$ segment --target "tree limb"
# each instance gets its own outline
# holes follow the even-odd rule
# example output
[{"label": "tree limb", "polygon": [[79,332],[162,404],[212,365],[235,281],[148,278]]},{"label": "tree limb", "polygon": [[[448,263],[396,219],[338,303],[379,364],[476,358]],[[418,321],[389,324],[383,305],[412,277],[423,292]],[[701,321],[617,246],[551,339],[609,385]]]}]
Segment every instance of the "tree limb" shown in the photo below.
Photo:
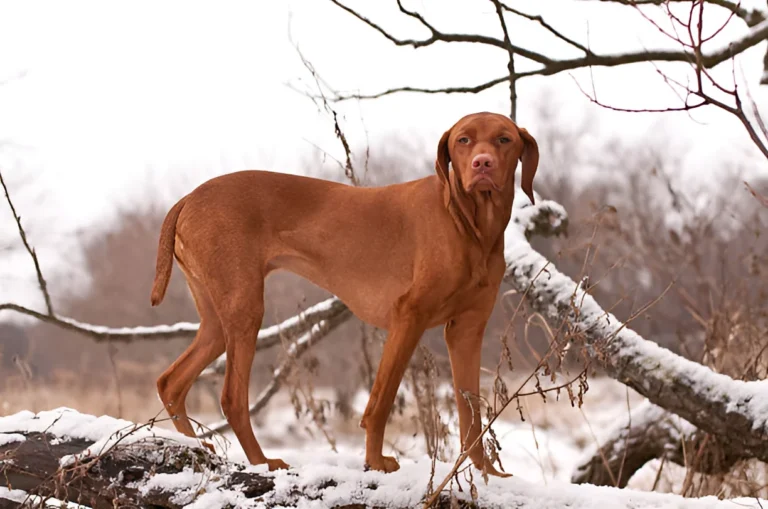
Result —
[{"label": "tree limb", "polygon": [[[610,54],[597,54],[567,38],[567,42],[586,52],[584,56],[566,59],[554,59],[498,39],[480,35],[454,34],[444,34],[435,30],[427,40],[399,39],[390,34],[380,26],[337,0],[329,0],[333,3],[381,33],[398,46],[411,46],[416,48],[432,44],[438,41],[451,42],[472,42],[492,46],[524,57],[542,65],[538,69],[514,73],[517,80],[533,76],[549,76],[586,67],[609,67],[648,62],[694,62],[698,59],[694,52],[686,50],[647,50]],[[758,11],[752,14],[745,14],[749,20],[747,24],[751,29],[748,33],[725,46],[714,51],[700,55],[701,63],[706,70],[712,68],[756,45],[768,38],[768,22],[762,12]],[[393,88],[372,94],[346,93],[336,94],[335,101],[342,101],[352,99],[373,99],[397,93],[410,92],[434,94],[443,93],[477,93],[510,80],[510,74],[476,85],[433,88],[426,88],[406,86]],[[526,18],[538,21],[539,17],[526,14],[502,5],[507,10]],[[559,33],[552,27],[550,32]]]},{"label": "tree limb", "polygon": [[491,0],[495,7],[504,37],[504,43],[508,53],[508,67],[507,65],[510,93],[510,118],[516,122],[517,101],[518,103],[517,90],[517,75],[515,69],[515,54],[513,49],[504,15],[503,7],[500,0]]},{"label": "tree limb", "polygon": [[[115,328],[84,323],[78,321],[71,318],[52,316],[21,306],[11,303],[0,304],[0,311],[8,310],[32,317],[49,324],[89,337],[98,342],[104,341],[129,343],[138,340],[153,340],[177,338],[193,338],[199,327],[198,323],[181,322],[171,325],[145,326]],[[330,319],[339,315],[346,311],[346,307],[339,299],[332,297],[313,306],[293,317],[287,319],[279,324],[267,327],[259,331],[259,341],[256,348],[265,349],[278,344],[283,337],[294,337],[305,332],[320,320]]]},{"label": "tree limb", "polygon": [[504,10],[526,19],[537,22],[541,26],[553,35],[564,42],[580,50],[589,56],[593,52],[586,46],[565,35],[546,22],[541,15],[532,15],[518,10],[500,1],[499,3]]},{"label": "tree limb", "polygon": [[[510,227],[507,231],[506,252],[507,269],[504,279],[526,298],[527,302],[553,326],[565,322],[572,333],[583,340],[586,354],[603,368],[606,374],[630,387],[653,403],[683,418],[702,431],[715,436],[734,455],[768,461],[768,381],[744,382],[714,372],[701,364],[688,360],[644,339],[611,314],[602,309],[590,294],[590,288],[578,284],[558,271],[555,266],[532,248],[520,230]],[[530,224],[538,214],[537,205],[519,209],[512,215],[519,228],[531,229]]]},{"label": "tree limb", "polygon": [[357,93],[349,94],[335,92],[333,100],[339,102],[351,99],[375,99],[394,94],[403,92],[407,92],[431,94],[445,94],[468,93],[474,94],[491,88],[499,84],[509,81],[509,76],[502,76],[502,77],[494,79],[476,86],[464,87],[424,88],[408,86],[391,88],[383,91],[371,94],[361,94]]}]

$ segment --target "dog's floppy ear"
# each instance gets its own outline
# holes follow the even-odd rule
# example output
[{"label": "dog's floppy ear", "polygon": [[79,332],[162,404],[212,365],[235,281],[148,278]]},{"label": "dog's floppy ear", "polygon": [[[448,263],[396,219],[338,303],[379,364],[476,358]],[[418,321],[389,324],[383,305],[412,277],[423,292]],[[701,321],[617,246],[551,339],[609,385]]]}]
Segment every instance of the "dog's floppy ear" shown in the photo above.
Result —
[{"label": "dog's floppy ear", "polygon": [[533,192],[533,182],[536,172],[539,160],[539,150],[536,140],[529,134],[527,130],[523,128],[519,128],[520,135],[524,142],[524,149],[520,158],[522,165],[521,188],[529,198],[533,205],[535,202]]},{"label": "dog's floppy ear", "polygon": [[451,132],[451,128],[442,135],[442,136],[438,144],[435,166],[435,170],[438,176],[445,185],[449,184],[449,166],[450,158],[448,142]]}]

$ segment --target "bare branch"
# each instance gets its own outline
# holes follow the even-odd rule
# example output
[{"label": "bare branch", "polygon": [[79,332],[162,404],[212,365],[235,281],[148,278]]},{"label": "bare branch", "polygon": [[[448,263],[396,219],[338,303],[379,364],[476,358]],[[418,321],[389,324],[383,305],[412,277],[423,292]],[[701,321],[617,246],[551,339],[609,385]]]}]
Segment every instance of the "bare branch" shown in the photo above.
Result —
[{"label": "bare branch", "polygon": [[518,10],[500,1],[502,8],[507,11],[523,18],[536,22],[556,37],[570,45],[575,47],[588,55],[593,53],[590,49],[584,45],[566,36],[545,21],[541,15],[531,15]]},{"label": "bare branch", "polygon": [[351,99],[375,99],[394,94],[403,92],[407,92],[431,94],[445,94],[468,93],[475,94],[491,88],[509,80],[509,76],[503,76],[482,84],[470,87],[450,87],[434,89],[414,87],[409,86],[392,88],[378,93],[370,94],[338,94],[332,99],[335,101],[343,101]]},{"label": "bare branch", "polygon": [[320,109],[319,99],[324,110],[332,116],[334,127],[334,132],[337,138],[341,143],[345,153],[345,163],[342,167],[346,176],[354,186],[359,186],[360,182],[356,174],[352,161],[351,149],[344,133],[340,125],[337,111],[331,106],[325,94],[323,86],[330,88],[325,81],[321,78],[312,64],[304,56],[297,44],[294,44],[289,32],[289,37],[304,66],[308,70],[314,81],[319,92],[319,96],[315,96],[310,94],[304,94],[315,102],[316,106]]},{"label": "bare branch", "polygon": [[[538,70],[521,73],[520,77],[539,75],[544,76],[588,66],[607,67],[645,62],[690,62],[695,61],[695,55],[689,51],[669,50],[651,50],[645,51],[623,53],[611,55],[596,55],[554,62]],[[768,22],[764,21],[757,25],[745,36],[718,50],[701,57],[702,65],[706,68],[711,68],[730,59],[734,55],[739,54],[768,38]]]},{"label": "bare branch", "polygon": [[[768,148],[765,138],[768,134],[759,112],[748,94],[756,122],[763,135],[762,139],[744,110],[735,75],[735,63],[733,58],[744,45],[743,41],[757,34],[764,34],[762,38],[768,37],[768,20],[763,21],[751,30],[751,34],[742,40],[705,57],[702,48],[704,43],[714,36],[704,37],[704,6],[706,2],[691,2],[687,20],[683,20],[671,11],[668,4],[664,4],[667,8],[667,14],[672,21],[683,29],[686,35],[682,37],[676,28],[673,34],[666,31],[649,17],[643,14],[646,20],[680,45],[692,56],[690,63],[695,76],[696,87],[680,83],[657,68],[657,71],[671,88],[675,85],[687,93],[682,106],[657,109],[646,109],[624,108],[608,105],[600,102],[594,92],[591,96],[578,87],[593,103],[610,110],[636,113],[647,112],[689,111],[707,105],[712,105],[738,118],[746,130],[755,146],[768,158]],[[708,70],[708,62],[728,55],[733,65],[733,88],[728,88],[717,81]],[[729,104],[709,93],[707,88],[713,88],[731,98],[734,104]],[[695,103],[688,103],[691,96],[700,99]],[[724,23],[714,32],[717,33],[725,27]],[[638,5],[632,0],[626,5]]]},{"label": "bare branch", "polygon": [[574,81],[582,94],[592,103],[606,109],[619,112],[636,113],[662,113],[671,112],[690,111],[699,108],[708,104],[706,100],[703,99],[698,102],[690,105],[686,99],[683,106],[676,107],[654,108],[625,108],[607,104],[602,102],[598,99],[593,86],[593,91],[590,95],[574,78]]},{"label": "bare branch", "polygon": [[514,121],[516,120],[517,100],[517,88],[516,90],[517,76],[515,70],[515,57],[504,16],[503,6],[499,0],[491,0],[495,7],[504,36],[504,41],[508,54],[508,71],[510,94],[510,118]]},{"label": "bare branch", "polygon": [[[735,15],[745,21],[748,26],[753,26],[759,23],[765,19],[765,13],[757,9],[749,10],[741,6],[741,3],[732,2],[728,0],[704,0],[705,3],[722,7],[730,11]],[[689,2],[692,0],[598,0],[607,3],[615,3],[630,6],[652,5],[661,6],[670,3],[680,3]]]},{"label": "bare branch", "polygon": [[[608,67],[649,62],[694,62],[698,59],[693,52],[686,50],[643,50],[641,51],[602,55],[591,52],[582,57],[560,60],[548,59],[541,68],[516,73],[517,80],[533,76],[548,76],[587,67]],[[762,21],[751,29],[747,34],[728,45],[710,53],[702,54],[700,58],[701,65],[706,69],[710,69],[762,42],[768,37],[768,21]],[[478,93],[510,80],[507,75],[478,85],[437,88],[432,89],[408,86],[398,87],[371,94],[339,94],[334,97],[333,101],[342,101],[352,99],[375,99],[389,95],[405,92],[434,94],[447,93]],[[517,46],[511,45],[512,50],[516,55],[526,56]],[[499,41],[505,50],[504,41]],[[336,0],[330,0],[337,4]]]},{"label": "bare branch", "polygon": [[31,257],[35,268],[39,286],[44,298],[48,315],[54,317],[54,311],[50,295],[47,288],[47,284],[42,272],[36,252],[34,248],[30,246],[24,229],[22,225],[20,216],[17,213],[12,201],[6,184],[0,171],[0,185],[2,185],[6,199],[18,228],[21,240],[25,248]]},{"label": "bare branch", "polygon": [[[334,4],[363,22],[384,36],[398,46],[410,46],[416,48],[428,46],[438,42],[448,42],[477,43],[495,47],[506,50],[507,48],[503,40],[488,36],[476,34],[466,34],[444,33],[437,30],[430,24],[426,22],[422,16],[412,11],[404,10],[399,0],[398,1],[402,12],[422,22],[422,24],[430,30],[431,34],[429,38],[419,40],[415,39],[401,39],[394,36],[380,26],[351,8],[336,0],[329,0]],[[544,64],[552,62],[550,58],[537,52],[513,45],[514,52],[537,63]]]},{"label": "bare branch", "polygon": [[763,207],[768,207],[768,197],[762,194],[757,192],[751,185],[746,182],[744,183],[748,190],[758,201]]}]

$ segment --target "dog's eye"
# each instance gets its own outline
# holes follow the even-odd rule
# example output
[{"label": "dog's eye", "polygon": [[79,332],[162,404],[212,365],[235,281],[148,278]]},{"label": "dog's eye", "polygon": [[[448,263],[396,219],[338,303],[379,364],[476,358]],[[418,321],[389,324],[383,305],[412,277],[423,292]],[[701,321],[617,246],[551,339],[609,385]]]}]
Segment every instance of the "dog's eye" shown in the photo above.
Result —
[{"label": "dog's eye", "polygon": [[468,137],[465,136],[460,138],[457,141],[462,144],[469,144],[470,140]]},{"label": "dog's eye", "polygon": [[501,137],[497,140],[502,144],[505,144],[510,142],[510,139],[507,137]]}]

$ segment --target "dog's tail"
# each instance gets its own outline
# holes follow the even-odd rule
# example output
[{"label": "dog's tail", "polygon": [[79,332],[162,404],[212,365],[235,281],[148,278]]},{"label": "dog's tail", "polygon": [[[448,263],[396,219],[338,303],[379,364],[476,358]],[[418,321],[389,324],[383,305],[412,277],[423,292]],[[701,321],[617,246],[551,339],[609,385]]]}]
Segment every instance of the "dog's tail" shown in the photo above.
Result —
[{"label": "dog's tail", "polygon": [[170,209],[163,222],[161,228],[157,256],[156,267],[156,271],[151,294],[151,306],[157,306],[163,300],[171,276],[175,243],[176,224],[187,197],[183,197]]}]

